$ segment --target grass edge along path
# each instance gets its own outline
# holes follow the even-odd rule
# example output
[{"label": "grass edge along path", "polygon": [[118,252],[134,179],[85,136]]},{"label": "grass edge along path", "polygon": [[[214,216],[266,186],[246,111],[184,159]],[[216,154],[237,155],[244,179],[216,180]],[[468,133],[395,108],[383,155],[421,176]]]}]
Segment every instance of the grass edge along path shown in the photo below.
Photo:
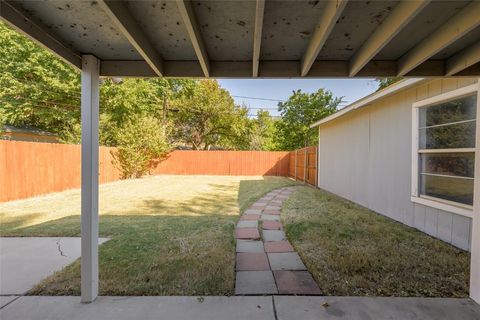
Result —
[{"label": "grass edge along path", "polygon": [[403,224],[320,189],[298,187],[296,192],[287,200],[282,209],[282,217],[288,238],[318,283],[323,295],[348,296],[455,297],[468,297],[470,258],[469,253]]}]

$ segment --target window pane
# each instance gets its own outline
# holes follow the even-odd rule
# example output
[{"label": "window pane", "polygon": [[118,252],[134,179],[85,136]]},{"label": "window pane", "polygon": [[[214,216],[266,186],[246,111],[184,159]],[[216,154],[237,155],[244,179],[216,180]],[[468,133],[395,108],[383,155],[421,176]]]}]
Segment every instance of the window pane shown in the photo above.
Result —
[{"label": "window pane", "polygon": [[466,177],[474,178],[474,152],[470,153],[451,153],[429,154],[420,154],[420,173],[426,173]]},{"label": "window pane", "polygon": [[443,177],[424,175],[420,175],[420,194],[434,197],[469,205],[473,205],[473,179]]},{"label": "window pane", "polygon": [[471,148],[475,147],[475,132],[476,122],[468,122],[466,123],[462,123],[429,128],[424,128],[419,130],[419,149],[437,149],[460,148]]},{"label": "window pane", "polygon": [[462,98],[426,107],[420,108],[420,114],[419,123],[421,127],[436,125],[460,121],[471,120],[476,119],[476,95],[471,95]]}]

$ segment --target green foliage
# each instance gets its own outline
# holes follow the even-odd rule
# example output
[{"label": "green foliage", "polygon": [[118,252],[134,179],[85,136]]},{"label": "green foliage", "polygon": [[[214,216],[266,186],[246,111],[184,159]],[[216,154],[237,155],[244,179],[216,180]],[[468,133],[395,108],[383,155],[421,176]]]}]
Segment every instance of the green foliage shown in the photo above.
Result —
[{"label": "green foliage", "polygon": [[249,150],[258,150],[271,151],[278,150],[277,137],[276,121],[271,117],[268,111],[264,110],[259,110],[257,113],[257,117],[251,120],[249,144]]},{"label": "green foliage", "polygon": [[174,102],[176,112],[173,116],[176,131],[175,137],[179,142],[191,145],[192,148],[196,150],[202,149],[207,150],[213,147],[219,147],[229,149],[242,149],[246,147],[245,132],[248,121],[246,109],[235,105],[233,100],[228,91],[220,87],[217,81],[213,80],[205,80],[197,82],[197,86],[193,86],[188,94],[184,94]]},{"label": "green foliage", "polygon": [[170,148],[167,138],[167,129],[156,119],[148,116],[142,117],[130,117],[115,134],[115,139],[118,144],[117,152],[114,153],[114,158],[116,163],[122,171],[122,178],[137,178],[146,174],[158,164],[166,155]]},{"label": "green foliage", "polygon": [[[160,152],[146,148],[134,144],[135,137],[143,134],[150,135],[155,128],[160,128],[160,136],[153,136],[153,140],[159,142],[159,148],[163,150],[167,142],[172,146],[188,146],[194,149],[273,150],[288,150],[304,146],[306,141],[312,145],[316,140],[316,131],[308,129],[308,125],[334,111],[341,100],[334,98],[330,92],[322,89],[310,95],[297,90],[288,101],[278,106],[284,120],[273,120],[267,111],[259,111],[256,119],[249,119],[247,108],[236,105],[228,91],[220,87],[216,80],[198,80],[161,79],[102,79],[100,89],[100,141],[101,145],[123,147],[122,155],[117,156],[119,165],[124,168],[126,177],[135,176],[146,170],[146,162]],[[0,22],[0,125],[31,126],[54,133],[65,143],[79,143],[81,138],[80,111],[80,72],[36,44]],[[135,155],[130,149],[144,154]],[[134,128],[142,123],[144,128]]]},{"label": "green foliage", "polygon": [[135,79],[131,78],[114,81],[113,79],[105,79],[101,87],[101,97],[100,102],[101,106],[100,117],[100,141],[102,145],[112,146],[116,146],[120,143],[116,139],[118,128],[123,126],[131,117],[151,117],[161,120],[165,125],[168,121],[168,115],[169,101],[173,100],[189,91],[195,84],[194,80],[158,79]]},{"label": "green foliage", "polygon": [[384,78],[376,78],[375,80],[378,84],[378,86],[377,91],[381,90],[403,79],[403,77],[386,77]]},{"label": "green foliage", "polygon": [[338,105],[342,102],[342,98],[338,98],[334,97],[331,91],[320,89],[312,93],[305,93],[300,90],[294,91],[287,101],[278,104],[278,108],[282,116],[282,120],[276,123],[278,134],[279,149],[284,150],[294,150],[309,145],[314,145],[318,143],[318,130],[308,127],[313,123],[331,114],[337,110]]},{"label": "green foliage", "polygon": [[18,126],[33,126],[57,134],[63,142],[76,143],[80,142],[80,76],[78,72],[36,44],[17,33],[0,22],[0,88],[0,125],[7,124]]}]

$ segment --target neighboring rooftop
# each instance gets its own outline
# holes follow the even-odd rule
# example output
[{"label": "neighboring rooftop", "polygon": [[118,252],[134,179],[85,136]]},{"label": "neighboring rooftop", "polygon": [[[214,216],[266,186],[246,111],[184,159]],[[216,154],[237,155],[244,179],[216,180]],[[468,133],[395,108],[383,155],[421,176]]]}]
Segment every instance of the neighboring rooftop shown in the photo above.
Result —
[{"label": "neighboring rooftop", "polygon": [[15,133],[28,134],[37,135],[50,136],[55,137],[56,135],[52,133],[33,127],[25,126],[20,127],[8,125],[4,125],[2,129],[3,130],[0,130],[1,133]]},{"label": "neighboring rooftop", "polygon": [[38,142],[55,143],[59,142],[58,136],[52,133],[33,127],[24,126],[22,127],[18,127],[9,125],[5,125],[2,127],[0,127],[0,140],[22,141],[33,142]]}]

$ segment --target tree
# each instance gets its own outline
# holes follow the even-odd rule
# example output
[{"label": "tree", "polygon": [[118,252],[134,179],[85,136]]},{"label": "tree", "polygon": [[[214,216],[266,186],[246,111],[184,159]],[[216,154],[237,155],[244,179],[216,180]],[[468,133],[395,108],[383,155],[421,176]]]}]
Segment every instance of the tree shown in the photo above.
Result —
[{"label": "tree", "polygon": [[337,110],[338,105],[342,102],[342,98],[334,97],[331,91],[320,89],[312,93],[305,93],[300,90],[294,91],[287,101],[278,103],[278,109],[282,115],[282,120],[277,122],[277,126],[279,143],[279,148],[283,150],[292,150],[304,147],[308,145],[316,144],[318,141],[318,131],[309,127],[313,123],[331,114]]},{"label": "tree", "polygon": [[4,123],[17,126],[33,126],[57,134],[63,142],[76,143],[80,142],[80,74],[76,70],[33,42],[8,27],[0,21],[0,88],[0,130]]},{"label": "tree", "polygon": [[118,143],[117,151],[113,154],[116,164],[122,172],[122,178],[138,178],[150,172],[166,155],[170,149],[170,145],[167,140],[167,130],[164,125],[158,119],[148,116],[136,116],[128,119],[115,134],[115,138]]},{"label": "tree", "polygon": [[213,147],[231,149],[243,149],[246,145],[244,132],[246,124],[248,120],[246,109],[235,105],[233,100],[228,91],[220,87],[217,81],[213,80],[204,80],[196,82],[197,84],[191,88],[190,92],[181,96],[174,102],[176,111],[173,117],[175,134],[176,139],[181,142],[191,145],[193,149],[197,150],[202,149],[207,150]]},{"label": "tree", "polygon": [[101,144],[109,146],[116,146],[118,142],[116,140],[116,132],[129,118],[136,117],[152,117],[160,120],[166,126],[169,121],[168,112],[169,106],[179,95],[184,94],[194,85],[194,80],[160,79],[123,79],[119,81],[115,81],[112,79],[106,79],[101,86],[100,117],[100,140]]},{"label": "tree", "polygon": [[378,86],[377,91],[381,90],[403,79],[403,77],[386,77],[384,78],[376,78],[375,80],[378,84]]},{"label": "tree", "polygon": [[277,150],[278,146],[277,141],[277,133],[275,120],[271,116],[269,112],[265,110],[259,110],[257,113],[257,117],[251,120],[249,143],[249,150],[255,150],[272,151]]}]

